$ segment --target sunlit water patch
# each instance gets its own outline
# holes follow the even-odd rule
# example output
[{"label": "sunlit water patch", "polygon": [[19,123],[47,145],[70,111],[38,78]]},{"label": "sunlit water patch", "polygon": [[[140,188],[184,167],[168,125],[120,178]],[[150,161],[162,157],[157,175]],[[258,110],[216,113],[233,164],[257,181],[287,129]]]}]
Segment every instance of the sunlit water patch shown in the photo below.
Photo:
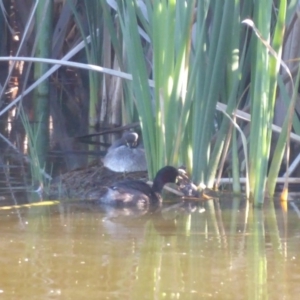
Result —
[{"label": "sunlit water patch", "polygon": [[299,217],[295,209],[297,202],[293,202],[294,207],[289,204],[287,213],[280,205],[267,204],[263,210],[254,210],[241,200],[222,199],[218,201],[209,201],[199,205],[190,204],[169,206],[153,213],[144,212],[127,209],[116,209],[83,203],[68,203],[36,207],[13,208],[0,211],[1,242],[0,247],[0,262],[1,266],[0,295],[1,299],[268,299],[297,299],[300,291],[299,285],[300,273],[299,253],[300,227]]}]

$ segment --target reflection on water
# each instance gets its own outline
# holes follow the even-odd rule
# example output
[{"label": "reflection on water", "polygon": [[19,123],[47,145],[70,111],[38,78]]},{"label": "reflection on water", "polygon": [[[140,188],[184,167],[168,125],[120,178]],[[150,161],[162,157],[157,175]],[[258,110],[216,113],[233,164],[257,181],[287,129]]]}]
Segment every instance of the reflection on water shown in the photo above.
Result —
[{"label": "reflection on water", "polygon": [[268,299],[297,299],[299,292],[300,267],[299,244],[299,217],[295,210],[297,203],[290,206],[287,215],[279,205],[275,209],[271,203],[263,210],[252,210],[241,200],[222,199],[218,202],[210,200],[203,205],[205,210],[194,205],[175,205],[156,212],[142,214],[129,210],[119,210],[88,204],[70,203],[50,206],[0,210],[1,241],[0,246],[1,273],[0,288],[1,299]]}]

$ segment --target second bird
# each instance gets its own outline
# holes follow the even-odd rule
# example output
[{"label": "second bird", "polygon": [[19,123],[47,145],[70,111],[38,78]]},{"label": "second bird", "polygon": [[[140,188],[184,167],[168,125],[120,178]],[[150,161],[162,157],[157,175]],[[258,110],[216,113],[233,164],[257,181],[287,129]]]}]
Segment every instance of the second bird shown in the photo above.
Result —
[{"label": "second bird", "polygon": [[103,160],[104,166],[109,169],[115,172],[128,172],[147,171],[147,164],[145,155],[145,151],[139,143],[139,137],[137,133],[133,132],[124,132],[121,138],[117,140],[110,146],[106,155]]}]

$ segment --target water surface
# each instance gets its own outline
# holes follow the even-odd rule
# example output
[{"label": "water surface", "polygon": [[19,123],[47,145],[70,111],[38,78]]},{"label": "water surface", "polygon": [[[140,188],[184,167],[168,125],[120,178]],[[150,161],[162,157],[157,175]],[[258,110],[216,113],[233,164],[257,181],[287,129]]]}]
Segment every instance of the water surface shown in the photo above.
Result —
[{"label": "water surface", "polygon": [[286,212],[284,207],[270,203],[263,209],[251,209],[244,200],[220,199],[220,201],[211,200],[199,205],[169,205],[163,209],[155,212],[148,212],[129,210],[118,210],[93,204],[75,202],[51,205],[1,209],[0,214],[1,241],[0,246],[0,299],[269,299],[297,299],[300,292],[299,282],[300,278],[300,225],[296,202],[288,206]]}]

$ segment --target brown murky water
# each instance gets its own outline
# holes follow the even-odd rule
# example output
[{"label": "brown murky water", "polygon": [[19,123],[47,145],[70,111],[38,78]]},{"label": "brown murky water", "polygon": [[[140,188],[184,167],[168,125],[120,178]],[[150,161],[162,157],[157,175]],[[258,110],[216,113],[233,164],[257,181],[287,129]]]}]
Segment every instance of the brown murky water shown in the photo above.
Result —
[{"label": "brown murky water", "polygon": [[165,208],[161,211],[153,213],[119,210],[86,204],[72,203],[5,209],[0,210],[1,241],[0,246],[0,299],[7,299],[298,299],[300,291],[300,225],[296,202],[285,211],[280,205],[276,208],[271,204],[263,210],[252,210],[243,201],[221,199],[220,202],[209,201],[199,207],[177,205]]}]

